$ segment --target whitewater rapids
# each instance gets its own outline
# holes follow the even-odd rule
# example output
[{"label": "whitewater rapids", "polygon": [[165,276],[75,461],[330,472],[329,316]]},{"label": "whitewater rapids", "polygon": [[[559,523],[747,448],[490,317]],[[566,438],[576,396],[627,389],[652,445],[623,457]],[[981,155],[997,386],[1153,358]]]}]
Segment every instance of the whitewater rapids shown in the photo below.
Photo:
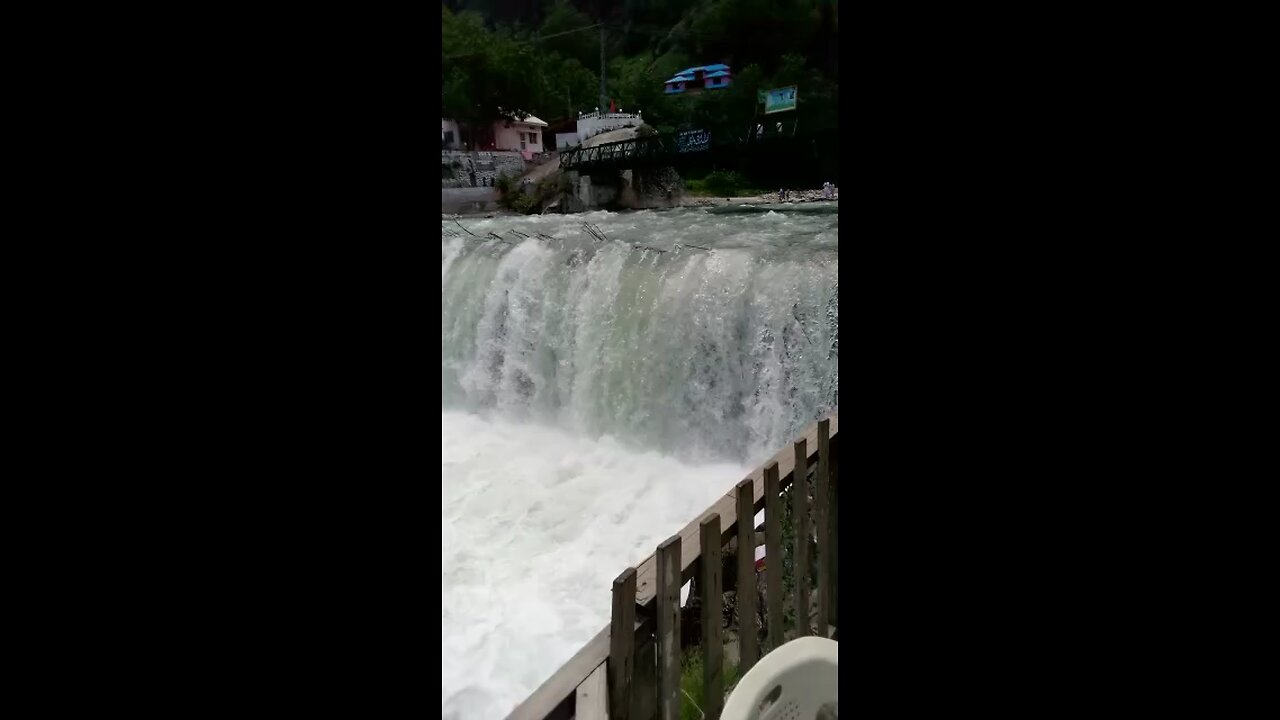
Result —
[{"label": "whitewater rapids", "polygon": [[[820,212],[772,212],[744,215],[675,211],[461,220],[474,237],[454,223],[442,221],[442,718],[502,718],[609,622],[611,581],[627,566],[637,564],[803,428],[838,403],[838,215]],[[581,223],[596,225],[605,239],[594,239]]]}]

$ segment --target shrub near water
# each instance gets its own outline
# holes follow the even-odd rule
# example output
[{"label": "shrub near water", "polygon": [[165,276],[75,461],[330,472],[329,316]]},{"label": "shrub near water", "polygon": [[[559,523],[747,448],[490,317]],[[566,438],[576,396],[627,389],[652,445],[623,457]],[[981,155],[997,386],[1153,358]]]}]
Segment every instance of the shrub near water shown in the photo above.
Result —
[{"label": "shrub near water", "polygon": [[749,186],[747,179],[742,175],[734,171],[720,170],[709,173],[703,180],[693,179],[686,180],[686,189],[693,194],[703,194],[724,197],[759,194]]},{"label": "shrub near water", "polygon": [[712,192],[719,194],[731,195],[745,187],[746,181],[744,177],[737,172],[729,171],[714,171],[705,178],[705,187]]},{"label": "shrub near water", "polygon": [[560,173],[556,173],[541,180],[529,189],[517,183],[516,179],[501,174],[494,184],[501,194],[501,202],[504,207],[523,214],[532,214],[538,212],[544,203],[560,193],[568,192],[572,187],[567,175]]}]

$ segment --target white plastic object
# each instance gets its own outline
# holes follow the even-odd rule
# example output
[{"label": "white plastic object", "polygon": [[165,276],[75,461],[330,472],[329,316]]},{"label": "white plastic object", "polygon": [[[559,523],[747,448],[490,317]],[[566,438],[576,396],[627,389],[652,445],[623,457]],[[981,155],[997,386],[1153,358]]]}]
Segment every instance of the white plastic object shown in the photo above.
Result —
[{"label": "white plastic object", "polygon": [[764,656],[739,682],[727,700],[721,715],[722,720],[817,720],[822,706],[838,707],[838,642],[818,637],[802,637],[787,643]]}]

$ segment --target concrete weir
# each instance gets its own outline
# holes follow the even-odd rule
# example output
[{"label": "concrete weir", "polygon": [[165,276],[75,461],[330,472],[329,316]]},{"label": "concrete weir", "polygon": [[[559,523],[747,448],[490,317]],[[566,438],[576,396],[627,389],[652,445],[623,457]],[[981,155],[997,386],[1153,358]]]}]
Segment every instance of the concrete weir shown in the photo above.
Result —
[{"label": "concrete weir", "polygon": [[588,174],[575,171],[567,171],[573,198],[566,198],[567,202],[561,201],[561,212],[578,212],[600,209],[645,209],[675,207],[681,205],[683,194],[678,177],[671,172],[671,178],[664,177],[662,182],[655,182],[653,175],[639,176],[634,170]]},{"label": "concrete weir", "polygon": [[442,188],[441,192],[442,200],[441,212],[448,214],[483,212],[497,209],[499,205],[499,192],[494,188],[486,187],[466,188]]}]

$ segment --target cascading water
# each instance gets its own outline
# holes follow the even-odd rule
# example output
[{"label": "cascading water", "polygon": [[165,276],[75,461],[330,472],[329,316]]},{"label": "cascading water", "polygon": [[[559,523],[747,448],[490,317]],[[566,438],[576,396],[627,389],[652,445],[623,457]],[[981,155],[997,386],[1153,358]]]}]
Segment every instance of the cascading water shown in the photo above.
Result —
[{"label": "cascading water", "polygon": [[[609,434],[635,446],[701,458],[756,460],[766,457],[838,401],[838,215],[825,213],[714,214],[701,211],[681,211],[528,218],[500,217],[466,224],[479,238],[465,234],[442,241],[442,396],[445,407],[492,411],[505,418],[551,424],[592,436]],[[608,241],[594,240],[579,223],[596,223]],[[509,230],[554,237],[523,239]],[[504,243],[485,233],[503,233]]]},{"label": "cascading water", "polygon": [[[838,400],[838,216],[813,206],[750,214],[721,214],[701,210],[496,218],[445,223],[442,241],[442,719],[482,720],[503,718],[609,622],[611,580],[691,520]],[[597,225],[606,239],[597,239],[582,228],[583,221]]]}]

